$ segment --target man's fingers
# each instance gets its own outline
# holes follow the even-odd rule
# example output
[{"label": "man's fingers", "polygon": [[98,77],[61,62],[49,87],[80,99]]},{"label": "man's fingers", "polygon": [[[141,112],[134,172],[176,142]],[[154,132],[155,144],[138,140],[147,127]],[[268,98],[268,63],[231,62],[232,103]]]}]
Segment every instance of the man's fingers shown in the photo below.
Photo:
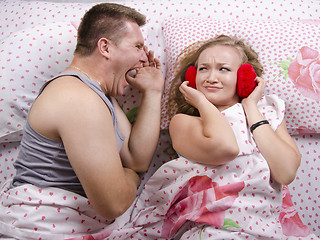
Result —
[{"label": "man's fingers", "polygon": [[154,57],[154,52],[151,50],[150,49],[148,56],[148,58],[149,66],[154,67],[155,66]]},{"label": "man's fingers", "polygon": [[161,68],[161,64],[159,60],[156,58],[154,60],[155,66],[158,70],[159,69]]}]

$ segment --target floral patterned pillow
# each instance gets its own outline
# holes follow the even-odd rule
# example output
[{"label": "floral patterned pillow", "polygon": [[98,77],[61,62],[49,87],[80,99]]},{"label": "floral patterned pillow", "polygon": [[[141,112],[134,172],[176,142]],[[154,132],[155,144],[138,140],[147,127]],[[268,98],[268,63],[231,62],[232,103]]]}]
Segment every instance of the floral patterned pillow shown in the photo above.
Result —
[{"label": "floral patterned pillow", "polygon": [[213,37],[219,34],[233,35],[243,39],[259,54],[260,60],[264,67],[264,73],[263,77],[267,82],[267,86],[265,90],[265,94],[276,94],[286,102],[286,112],[285,117],[288,129],[290,134],[311,133],[319,133],[320,131],[320,56],[320,21],[284,20],[275,19],[263,20],[217,20],[198,18],[185,18],[171,18],[165,19],[163,26],[164,35],[168,57],[168,71],[166,77],[166,82],[162,107],[162,120],[161,125],[162,129],[168,128],[169,120],[167,110],[168,98],[168,94],[175,71],[175,64],[177,59],[184,48],[200,40],[205,40]]}]

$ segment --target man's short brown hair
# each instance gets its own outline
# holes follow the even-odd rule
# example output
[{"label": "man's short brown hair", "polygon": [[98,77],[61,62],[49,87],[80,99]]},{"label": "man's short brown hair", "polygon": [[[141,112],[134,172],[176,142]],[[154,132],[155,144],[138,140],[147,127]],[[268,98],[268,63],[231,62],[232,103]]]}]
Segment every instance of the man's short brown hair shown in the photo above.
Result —
[{"label": "man's short brown hair", "polygon": [[97,46],[98,40],[103,37],[108,39],[112,41],[116,44],[120,41],[122,37],[126,32],[126,22],[131,21],[138,24],[139,26],[143,26],[146,22],[146,17],[142,14],[138,12],[134,9],[126,6],[114,3],[102,3],[94,6],[86,12],[79,26],[78,30],[77,43],[75,53],[80,54],[85,56],[91,54]]}]

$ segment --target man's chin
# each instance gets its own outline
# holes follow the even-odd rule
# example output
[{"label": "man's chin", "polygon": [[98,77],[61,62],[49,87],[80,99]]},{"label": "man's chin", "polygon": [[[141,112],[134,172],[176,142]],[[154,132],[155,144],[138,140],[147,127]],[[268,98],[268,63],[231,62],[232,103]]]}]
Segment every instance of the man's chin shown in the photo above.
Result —
[{"label": "man's chin", "polygon": [[118,94],[119,96],[123,96],[126,91],[126,90],[129,85],[127,81],[125,81],[125,84],[121,87],[123,88],[119,89]]}]

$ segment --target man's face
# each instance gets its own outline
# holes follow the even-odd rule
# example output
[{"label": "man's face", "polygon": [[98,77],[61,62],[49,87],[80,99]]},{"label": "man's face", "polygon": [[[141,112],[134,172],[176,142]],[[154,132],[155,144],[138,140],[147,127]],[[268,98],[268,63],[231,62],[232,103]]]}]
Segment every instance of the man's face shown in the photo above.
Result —
[{"label": "man's face", "polygon": [[148,61],[148,59],[144,47],[144,39],[142,33],[138,24],[131,22],[127,22],[127,31],[119,42],[115,45],[113,57],[112,57],[114,73],[114,85],[112,91],[114,93],[117,95],[122,95],[125,87],[128,85],[126,78],[127,75],[131,70],[142,67],[144,62]]}]

